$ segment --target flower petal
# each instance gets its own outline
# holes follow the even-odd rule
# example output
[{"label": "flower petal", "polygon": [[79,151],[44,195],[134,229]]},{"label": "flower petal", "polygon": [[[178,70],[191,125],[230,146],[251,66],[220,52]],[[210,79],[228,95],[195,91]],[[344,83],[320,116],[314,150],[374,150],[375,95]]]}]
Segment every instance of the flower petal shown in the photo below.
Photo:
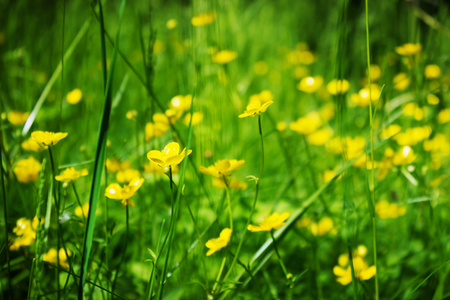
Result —
[{"label": "flower petal", "polygon": [[152,150],[148,152],[147,157],[150,160],[160,165],[165,165],[165,160],[163,155],[162,152],[156,150]]}]

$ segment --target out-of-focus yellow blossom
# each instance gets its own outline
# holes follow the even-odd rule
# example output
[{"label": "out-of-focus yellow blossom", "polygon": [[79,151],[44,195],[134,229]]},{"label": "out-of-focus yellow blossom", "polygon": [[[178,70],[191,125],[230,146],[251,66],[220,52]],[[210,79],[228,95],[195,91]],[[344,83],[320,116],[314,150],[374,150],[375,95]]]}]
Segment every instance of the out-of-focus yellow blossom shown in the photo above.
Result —
[{"label": "out-of-focus yellow blossom", "polygon": [[178,22],[174,19],[169,19],[166,24],[167,28],[169,29],[173,29],[177,27]]},{"label": "out-of-focus yellow blossom", "polygon": [[28,158],[19,160],[16,164],[13,171],[16,176],[18,181],[22,183],[28,183],[34,181],[36,181],[41,170],[41,166],[40,162],[35,159],[35,158],[31,156]]},{"label": "out-of-focus yellow blossom", "polygon": [[200,172],[201,172],[205,174],[211,175],[215,177],[230,176],[231,174],[230,172],[235,170],[241,168],[245,162],[245,160],[239,160],[233,159],[231,160],[226,159],[215,162],[215,164],[208,167],[206,167],[200,166]]},{"label": "out-of-focus yellow blossom", "polygon": [[404,45],[396,47],[395,50],[398,54],[405,56],[409,56],[414,55],[420,52],[422,48],[421,44],[406,43]]},{"label": "out-of-focus yellow blossom", "polygon": [[[199,112],[194,112],[192,119],[192,126],[198,125],[202,121],[204,116],[203,113]],[[191,120],[191,114],[189,113],[185,116],[184,120],[184,124],[188,127]]]},{"label": "out-of-focus yellow blossom", "polygon": [[440,124],[444,124],[449,122],[450,120],[450,109],[442,109],[438,114],[438,121]]},{"label": "out-of-focus yellow blossom", "polygon": [[[43,259],[43,261],[45,261],[49,263],[54,265],[56,264],[57,256],[57,252],[55,248],[51,248],[48,252],[44,254]],[[67,257],[66,252],[63,247],[58,250],[59,264],[62,268],[67,269],[69,268],[68,258]],[[66,247],[67,253],[70,257],[73,253],[68,249]]]},{"label": "out-of-focus yellow blossom", "polygon": [[303,66],[296,66],[294,70],[294,77],[298,79],[300,79],[308,75],[309,73],[309,71],[307,67]]},{"label": "out-of-focus yellow blossom", "polygon": [[13,110],[15,111],[12,111],[8,112],[7,117],[8,121],[13,125],[15,126],[19,126],[24,125],[28,118],[30,114],[29,112],[24,112]]},{"label": "out-of-focus yellow blossom", "polygon": [[385,128],[381,131],[380,136],[383,139],[388,139],[393,136],[400,132],[401,132],[401,126],[396,124],[392,124]]},{"label": "out-of-focus yellow blossom", "polygon": [[[229,188],[237,190],[243,190],[247,189],[248,185],[247,183],[239,180],[233,179],[232,179],[228,181],[228,184]],[[219,188],[225,189],[226,187],[226,185],[223,179],[224,178],[214,178],[212,181],[212,185]]]},{"label": "out-of-focus yellow blossom", "polygon": [[209,12],[205,13],[199,14],[191,18],[191,24],[194,26],[203,26],[211,24],[216,18],[217,15],[216,12]]},{"label": "out-of-focus yellow blossom", "polygon": [[117,172],[116,175],[116,180],[121,183],[129,182],[133,179],[141,176],[140,172],[138,170],[130,168],[125,168],[127,169],[122,169]]},{"label": "out-of-focus yellow blossom", "polygon": [[405,146],[402,148],[394,154],[392,162],[393,162],[393,164],[398,166],[401,165],[406,165],[410,164],[415,161],[417,157],[412,148],[408,146]]},{"label": "out-of-focus yellow blossom", "polygon": [[287,128],[287,123],[284,121],[279,121],[281,122],[277,122],[276,127],[276,129],[280,132],[284,132]]},{"label": "out-of-focus yellow blossom", "polygon": [[178,95],[174,97],[170,100],[169,107],[175,110],[181,111],[184,112],[190,110],[192,102],[192,95],[184,95],[186,96],[180,95]]},{"label": "out-of-focus yellow blossom", "polygon": [[333,130],[331,128],[327,127],[328,128],[321,129],[314,132],[310,134],[308,134],[306,138],[309,143],[316,146],[322,146],[326,144],[334,134]]},{"label": "out-of-focus yellow blossom", "polygon": [[155,40],[153,46],[153,54],[157,54],[163,52],[164,50],[164,46],[163,42],[162,42],[159,40]]},{"label": "out-of-focus yellow blossom", "polygon": [[384,156],[380,162],[378,164],[377,180],[381,181],[386,178],[392,168],[393,164],[392,161],[395,154],[395,153],[391,148],[387,148],[385,151]]},{"label": "out-of-focus yellow blossom", "polygon": [[352,95],[351,100],[356,106],[360,106],[362,107],[369,106],[370,104],[369,98],[373,99],[371,100],[374,105],[378,100],[381,94],[381,90],[377,84],[372,84],[371,87],[371,98],[369,88],[364,88],[360,90],[357,94]]},{"label": "out-of-focus yellow blossom", "polygon": [[[336,171],[335,169],[327,169],[322,173],[321,177],[324,183],[326,183],[330,181],[335,177]],[[342,176],[342,174],[338,176],[336,180],[339,180]]]},{"label": "out-of-focus yellow blossom", "polygon": [[53,132],[43,131],[35,131],[31,133],[32,140],[33,139],[39,146],[43,147],[52,146],[59,142],[61,139],[65,138],[68,134],[69,133],[57,132],[58,133]]},{"label": "out-of-focus yellow blossom", "polygon": [[309,134],[314,132],[322,125],[322,121],[319,114],[316,112],[312,112],[310,113],[309,113],[304,117],[299,118],[297,121],[294,121],[290,123],[289,127],[291,130],[296,132],[300,134]]},{"label": "out-of-focus yellow blossom", "polygon": [[229,50],[223,50],[213,55],[212,60],[214,62],[220,64],[225,64],[230,62],[236,59],[238,55],[237,52],[236,52]]},{"label": "out-of-focus yellow blossom", "polygon": [[427,65],[425,68],[424,74],[427,79],[436,79],[440,77],[441,75],[441,70],[439,66],[434,64],[429,64],[431,65]]},{"label": "out-of-focus yellow blossom", "polygon": [[438,97],[436,95],[432,94],[428,94],[427,96],[427,100],[428,104],[433,105],[438,105],[440,101]]},{"label": "out-of-focus yellow blossom", "polygon": [[136,120],[136,118],[138,114],[136,110],[131,110],[126,113],[126,118],[129,120]]},{"label": "out-of-focus yellow blossom", "polygon": [[77,88],[71,91],[66,95],[66,99],[68,103],[74,105],[80,102],[82,98],[82,91],[79,89]]},{"label": "out-of-focus yellow blossom", "polygon": [[297,89],[306,93],[313,93],[319,89],[322,86],[323,82],[323,77],[319,76],[315,76],[313,77],[304,77],[297,86]]},{"label": "out-of-focus yellow blossom", "polygon": [[160,151],[156,150],[152,150],[147,153],[147,158],[157,164],[162,168],[175,166],[181,163],[184,158],[190,154],[193,150],[188,150],[186,153],[186,147],[180,152],[180,145],[175,142],[170,142]]},{"label": "out-of-focus yellow blossom", "polygon": [[80,218],[87,217],[89,210],[89,203],[87,202],[81,206],[77,206],[75,209],[75,215]]},{"label": "out-of-focus yellow blossom", "polygon": [[442,175],[439,177],[434,179],[430,182],[430,186],[434,188],[437,188],[447,177],[447,175]]},{"label": "out-of-focus yellow blossom", "polygon": [[142,178],[136,178],[132,180],[126,185],[122,188],[119,184],[115,183],[111,184],[107,187],[105,192],[105,196],[111,199],[118,200],[122,200],[122,209],[128,205],[135,206],[134,202],[131,198],[142,185],[145,179]]},{"label": "out-of-focus yellow blossom", "polygon": [[253,67],[254,73],[257,75],[262,76],[268,73],[269,67],[267,63],[263,61],[259,61],[255,63]]},{"label": "out-of-focus yellow blossom", "polygon": [[31,151],[36,152],[41,151],[45,149],[45,147],[42,147],[31,138],[29,138],[21,143],[22,148],[27,151]]},{"label": "out-of-focus yellow blossom", "polygon": [[130,162],[126,160],[121,162],[116,158],[107,158],[106,161],[106,166],[107,172],[111,173],[115,173],[119,171],[120,170],[125,170],[131,168],[131,164]]},{"label": "out-of-focus yellow blossom", "polygon": [[289,64],[294,65],[302,64],[305,65],[309,65],[316,61],[316,55],[312,52],[308,50],[308,47],[305,47],[301,46],[303,47],[298,47],[293,51],[288,53],[287,56],[287,60]]},{"label": "out-of-focus yellow blossom", "polygon": [[285,212],[281,214],[275,213],[263,218],[265,219],[257,225],[248,225],[247,229],[250,231],[255,232],[266,231],[270,231],[274,229],[278,229],[282,226],[286,224],[285,221],[289,218],[290,214],[289,212]]},{"label": "out-of-focus yellow blossom", "polygon": [[431,134],[432,130],[430,126],[422,126],[424,127],[420,127],[408,128],[406,131],[398,133],[397,135],[392,138],[397,141],[397,143],[401,146],[413,146],[422,141],[428,138]]},{"label": "out-of-focus yellow blossom", "polygon": [[309,229],[311,233],[315,236],[323,236],[329,233],[335,234],[337,231],[335,227],[334,229],[334,225],[332,219],[328,217],[324,217],[318,222],[312,222],[309,218],[305,218],[298,222],[297,226],[301,227],[305,227]]},{"label": "out-of-focus yellow blossom", "polygon": [[88,175],[88,173],[89,173],[87,169],[83,169],[79,171],[77,171],[74,167],[70,167],[66,169],[59,175],[55,176],[55,178],[57,181],[64,182],[69,182],[78,179],[79,177]]},{"label": "out-of-focus yellow blossom", "polygon": [[420,121],[422,120],[427,111],[427,107],[421,108],[415,103],[407,103],[403,108],[403,114],[409,116],[413,116],[415,120]]},{"label": "out-of-focus yellow blossom", "polygon": [[385,200],[382,200],[375,204],[375,211],[378,216],[383,219],[392,219],[400,217],[398,216],[403,216],[406,212],[406,206],[393,203],[389,203],[389,202]]},{"label": "out-of-focus yellow blossom", "polygon": [[261,92],[261,93],[253,95],[250,96],[249,102],[244,113],[240,114],[239,118],[249,117],[253,117],[266,111],[268,107],[272,104],[273,104],[273,95],[270,91],[266,90],[265,90]]},{"label": "out-of-focus yellow blossom", "polygon": [[[144,169],[146,173],[155,174],[163,174],[169,171],[169,167],[165,167],[163,168],[158,165],[159,164],[152,162],[154,161],[149,161],[149,163],[148,164],[144,164]],[[179,171],[178,166],[172,166],[172,174],[174,174],[178,172]]]},{"label": "out-of-focus yellow blossom", "polygon": [[150,122],[146,124],[145,129],[145,140],[148,141],[152,138],[155,137],[160,137],[162,136],[169,130],[170,126],[170,121],[168,117],[164,114],[160,113],[155,113],[152,118],[153,118],[153,123]]},{"label": "out-of-focus yellow blossom", "polygon": [[[377,65],[371,65],[370,68],[371,81],[374,82],[378,81],[378,80],[381,76],[381,68]],[[367,77],[368,76],[368,72],[366,72]]]},{"label": "out-of-focus yellow blossom", "polygon": [[[39,224],[39,219],[35,216],[32,221],[26,218],[21,218],[17,220],[15,229],[13,227],[13,231],[16,236],[12,241],[9,249],[12,251],[18,250],[23,246],[28,246],[34,243],[36,238],[36,231]],[[44,221],[42,218],[41,225]]]},{"label": "out-of-focus yellow blossom", "polygon": [[344,94],[345,93],[349,90],[350,86],[348,81],[344,79],[340,80],[334,79],[328,83],[326,87],[328,92],[332,95]]},{"label": "out-of-focus yellow blossom", "polygon": [[177,123],[175,122],[181,117],[183,113],[181,110],[169,108],[169,109],[166,110],[165,113],[164,113],[167,118],[171,124]]},{"label": "out-of-focus yellow blossom", "polygon": [[423,147],[425,151],[437,152],[448,155],[450,154],[450,138],[445,134],[439,133],[434,136],[434,138],[428,140],[424,140]]},{"label": "out-of-focus yellow blossom", "polygon": [[322,122],[327,122],[335,117],[335,107],[333,103],[331,102],[330,102],[326,104],[318,111],[320,118],[324,121]]},{"label": "out-of-focus yellow blossom", "polygon": [[[366,256],[367,250],[364,251],[365,246],[357,248],[361,250],[354,251],[352,259],[355,276],[357,278],[360,280],[367,280],[375,276],[376,272],[376,266],[370,266],[364,258]],[[349,258],[348,254],[342,254],[338,259],[338,265],[333,268],[333,272],[337,277],[336,281],[343,285],[347,285],[352,282],[352,273],[351,268],[349,264]]]},{"label": "out-of-focus yellow blossom", "polygon": [[346,137],[341,140],[340,138],[334,138],[330,140],[327,144],[326,149],[330,152],[340,154],[345,152],[348,160],[358,157],[363,154],[366,141],[364,137],[357,136],[353,138],[351,137]]},{"label": "out-of-focus yellow blossom", "polygon": [[209,249],[206,255],[209,256],[227,246],[229,242],[231,237],[232,231],[230,228],[226,228],[221,231],[221,232],[218,238],[208,240],[205,245]]},{"label": "out-of-focus yellow blossom", "polygon": [[407,75],[406,73],[400,73],[396,75],[395,75],[393,79],[394,88],[398,91],[403,91],[407,89],[410,83],[410,79]]}]

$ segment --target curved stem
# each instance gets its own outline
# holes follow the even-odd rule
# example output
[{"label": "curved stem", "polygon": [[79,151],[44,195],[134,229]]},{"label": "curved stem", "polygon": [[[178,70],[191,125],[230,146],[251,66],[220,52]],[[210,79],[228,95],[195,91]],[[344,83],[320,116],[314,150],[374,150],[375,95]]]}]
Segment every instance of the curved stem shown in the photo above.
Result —
[{"label": "curved stem", "polygon": [[273,230],[271,230],[270,233],[271,237],[273,241],[274,249],[281,267],[287,279],[289,273],[288,273],[286,268],[283,262],[279,253],[277,245],[276,240],[273,234]]},{"label": "curved stem", "polygon": [[126,226],[125,241],[124,250],[122,254],[122,258],[120,261],[116,271],[112,285],[112,291],[114,294],[114,291],[115,287],[119,272],[120,272],[120,268],[125,257],[127,249],[129,232],[129,206],[127,202],[126,205]]},{"label": "curved stem", "polygon": [[232,215],[231,198],[230,194],[229,185],[227,179],[225,175],[222,175],[226,188],[227,198],[229,214],[230,228],[232,232],[233,230],[233,220]]},{"label": "curved stem", "polygon": [[216,291],[216,289],[218,285],[224,268],[226,260],[226,256],[225,256],[222,261],[221,266],[219,270],[219,272],[217,276],[216,281],[213,287],[212,293],[213,295]]},{"label": "curved stem", "polygon": [[86,216],[85,216],[81,202],[75,186],[75,182],[72,181],[72,185],[77,202],[81,209],[82,215],[82,217],[85,224],[86,221]]}]

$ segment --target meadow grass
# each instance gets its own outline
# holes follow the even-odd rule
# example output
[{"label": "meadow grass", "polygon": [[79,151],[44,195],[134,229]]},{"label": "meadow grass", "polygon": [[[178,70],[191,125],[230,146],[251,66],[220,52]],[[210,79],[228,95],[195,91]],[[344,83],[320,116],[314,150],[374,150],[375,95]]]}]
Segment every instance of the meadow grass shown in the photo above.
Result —
[{"label": "meadow grass", "polygon": [[443,2],[373,1],[206,1],[122,1],[4,2],[0,28],[1,196],[0,299],[443,299],[450,297],[449,261],[449,165],[450,143],[449,6]]}]

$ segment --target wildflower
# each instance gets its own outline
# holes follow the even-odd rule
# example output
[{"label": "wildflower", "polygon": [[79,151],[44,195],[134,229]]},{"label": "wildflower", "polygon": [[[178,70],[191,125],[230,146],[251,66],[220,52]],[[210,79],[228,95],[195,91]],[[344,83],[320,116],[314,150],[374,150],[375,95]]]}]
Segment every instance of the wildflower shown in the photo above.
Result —
[{"label": "wildflower", "polygon": [[136,178],[132,180],[131,179],[130,183],[122,188],[119,184],[115,183],[111,184],[107,187],[105,192],[105,196],[111,199],[118,200],[122,200],[122,208],[128,205],[135,206],[134,201],[129,198],[133,197],[136,192],[141,186],[145,180],[142,178]]},{"label": "wildflower", "polygon": [[381,131],[380,136],[383,139],[388,139],[393,136],[400,132],[401,130],[401,126],[396,124],[391,124],[393,125],[390,125]]},{"label": "wildflower", "polygon": [[441,75],[441,70],[439,66],[434,64],[429,64],[431,65],[427,65],[425,68],[424,74],[427,79],[436,79],[440,77]]},{"label": "wildflower", "polygon": [[230,160],[226,159],[224,160],[220,160],[215,163],[215,164],[210,166],[206,168],[202,166],[200,166],[200,172],[216,177],[229,176],[231,175],[231,171],[241,168],[242,166],[245,162],[245,160],[239,160],[239,161],[235,159]]},{"label": "wildflower", "polygon": [[344,94],[345,93],[349,90],[349,83],[348,81],[344,79],[340,80],[335,79],[333,80],[327,84],[327,91],[332,95]]},{"label": "wildflower", "polygon": [[253,69],[256,75],[262,76],[268,73],[269,67],[267,63],[263,61],[259,61],[254,64]]},{"label": "wildflower", "polygon": [[424,126],[422,127],[418,127],[408,128],[406,131],[398,133],[393,139],[401,146],[413,146],[422,141],[428,138],[431,134],[432,130],[430,126]]},{"label": "wildflower", "polygon": [[80,218],[87,217],[87,216],[89,212],[89,202],[85,202],[82,206],[77,206],[75,209],[75,215]]},{"label": "wildflower", "polygon": [[228,50],[222,50],[217,53],[212,57],[212,61],[219,64],[225,64],[230,62],[236,59],[238,55],[237,54],[236,52]]},{"label": "wildflower", "polygon": [[318,113],[323,122],[327,122],[332,119],[335,115],[335,107],[333,103],[331,102],[330,102],[326,104],[318,111]]},{"label": "wildflower", "polygon": [[404,115],[408,116],[412,116],[418,121],[422,120],[424,115],[424,111],[426,111],[426,109],[424,107],[423,109],[419,107],[416,103],[409,103],[405,105],[402,110]]},{"label": "wildflower", "polygon": [[410,79],[407,75],[406,73],[400,73],[395,76],[394,76],[393,80],[394,88],[399,91],[403,91],[408,87],[410,83]]},{"label": "wildflower", "polygon": [[40,162],[35,159],[35,158],[31,156],[28,158],[19,160],[16,164],[13,171],[16,176],[18,181],[22,183],[28,183],[32,181],[36,181],[41,170],[41,166]]},{"label": "wildflower", "polygon": [[323,82],[323,77],[319,76],[314,76],[316,77],[304,77],[297,86],[297,90],[298,89],[306,93],[313,93],[319,89],[322,86]]},{"label": "wildflower", "polygon": [[273,95],[270,91],[266,90],[258,94],[257,94],[250,96],[249,102],[244,113],[240,114],[239,118],[249,117],[253,117],[266,111],[268,107],[272,104],[273,104]]},{"label": "wildflower", "polygon": [[66,99],[68,103],[73,105],[76,104],[81,101],[82,97],[82,91],[79,89],[77,88],[73,90],[66,95]]},{"label": "wildflower", "polygon": [[232,232],[232,230],[228,228],[226,228],[221,231],[219,238],[211,239],[206,242],[206,247],[209,248],[209,249],[206,255],[209,256],[223,248],[227,246],[230,240]]},{"label": "wildflower", "polygon": [[217,15],[216,12],[206,12],[208,13],[203,13],[192,17],[191,22],[192,25],[197,27],[199,26],[203,26],[211,24],[216,18]]},{"label": "wildflower", "polygon": [[31,133],[32,140],[33,139],[39,146],[43,147],[52,146],[59,142],[61,139],[65,138],[68,134],[69,133],[56,132],[58,133],[53,132],[43,131],[35,131]]},{"label": "wildflower", "polygon": [[436,95],[432,94],[428,94],[427,96],[427,100],[428,104],[433,105],[438,105],[440,101],[438,97]]},{"label": "wildflower", "polygon": [[294,70],[294,77],[298,79],[300,79],[307,76],[309,73],[309,71],[307,67],[305,66],[299,65],[301,66],[296,66]]},{"label": "wildflower", "polygon": [[136,120],[137,114],[138,114],[136,110],[131,110],[126,113],[126,118],[129,120]]},{"label": "wildflower", "polygon": [[166,25],[168,29],[172,29],[176,28],[177,24],[178,24],[176,20],[174,19],[169,19],[166,24]]},{"label": "wildflower", "polygon": [[[353,254],[352,258],[355,277],[361,280],[367,280],[375,276],[376,272],[376,266],[369,266],[367,262],[364,258],[367,253],[367,249],[363,246],[359,246],[357,250]],[[351,268],[349,264],[349,259],[348,254],[341,254],[338,259],[338,265],[333,268],[333,273],[338,277],[337,280],[341,285],[347,285],[352,282],[352,273]]]},{"label": "wildflower", "polygon": [[312,222],[310,218],[305,218],[298,222],[297,221],[297,226],[300,227],[305,227],[309,229],[311,233],[315,236],[323,236],[327,234],[328,233],[336,233],[332,219],[328,217],[323,217],[318,223],[314,222]]},{"label": "wildflower", "polygon": [[[378,80],[381,76],[381,70],[379,66],[377,65],[370,65],[370,69],[371,81],[374,82]],[[367,75],[368,77],[368,74]]]},{"label": "wildflower", "polygon": [[290,123],[289,127],[291,130],[296,132],[300,134],[309,134],[315,132],[322,124],[322,120],[320,119],[320,115],[316,112],[312,112],[303,117],[299,118],[298,120]]},{"label": "wildflower", "polygon": [[[336,173],[336,169],[328,169],[323,172],[321,177],[322,177],[323,182],[326,183],[330,181],[335,177]],[[340,174],[337,178],[336,180],[340,179],[342,176],[342,174]]]},{"label": "wildflower", "polygon": [[438,121],[440,124],[444,124],[449,122],[450,120],[450,109],[446,108],[448,109],[442,109],[438,114]]},{"label": "wildflower", "polygon": [[400,165],[404,165],[411,164],[417,157],[411,147],[407,146],[405,146],[395,153],[392,160],[393,164],[398,166]]},{"label": "wildflower", "polygon": [[[34,243],[36,238],[36,231],[39,224],[39,219],[35,216],[32,221],[26,218],[21,218],[17,220],[15,229],[13,227],[13,231],[16,236],[13,240],[11,244],[9,249],[13,251],[14,250],[19,250],[23,246],[28,246]],[[42,219],[41,224],[45,221]]]},{"label": "wildflower", "polygon": [[139,171],[131,168],[132,167],[130,167],[119,170],[116,174],[116,180],[121,183],[128,182],[132,180],[133,178],[140,177],[141,175]]},{"label": "wildflower", "polygon": [[[228,184],[229,188],[237,190],[243,190],[247,189],[248,185],[247,183],[239,180],[233,179],[232,179],[228,181]],[[224,178],[214,178],[212,182],[212,185],[219,188],[225,189],[226,187],[226,185],[223,179]]]},{"label": "wildflower", "polygon": [[156,150],[152,150],[148,152],[147,157],[150,160],[158,164],[162,168],[175,166],[181,163],[182,160],[192,152],[192,150],[188,150],[186,154],[186,148],[184,148],[180,154],[180,148],[179,144],[175,142],[171,142],[166,145],[163,150],[160,151]]},{"label": "wildflower", "polygon": [[[200,123],[203,119],[203,113],[199,112],[194,112],[193,116],[192,117],[192,126],[194,126]],[[185,116],[184,120],[184,124],[187,126],[189,126],[189,124],[191,121],[191,114],[189,113]]]},{"label": "wildflower", "polygon": [[27,151],[31,151],[36,152],[41,151],[45,149],[45,147],[42,147],[31,138],[29,138],[21,143],[22,148]]},{"label": "wildflower", "polygon": [[379,98],[381,94],[381,90],[377,84],[372,84],[371,87],[371,91],[369,91],[369,88],[364,88],[360,90],[357,94],[352,95],[351,100],[356,106],[360,106],[362,107],[369,106],[370,102],[369,98],[371,98],[372,103],[376,103],[376,102]]},{"label": "wildflower", "polygon": [[79,171],[78,171],[73,167],[71,167],[66,169],[59,175],[55,176],[55,178],[57,181],[64,182],[69,182],[78,179],[79,177],[88,175],[88,171],[87,169],[83,169]]},{"label": "wildflower", "polygon": [[411,56],[416,54],[420,52],[422,48],[421,44],[420,44],[407,43],[403,45],[395,48],[395,51],[399,54],[405,56]]},{"label": "wildflower", "polygon": [[424,141],[423,145],[423,149],[426,151],[437,152],[448,155],[450,154],[450,138],[445,134],[439,133],[434,136],[434,138],[427,140]]},{"label": "wildflower", "polygon": [[29,112],[14,111],[10,111],[7,115],[7,118],[10,123],[15,126],[19,126],[24,125],[28,118],[30,114]]},{"label": "wildflower", "polygon": [[175,110],[182,111],[182,112],[187,111],[190,109],[192,101],[192,95],[188,95],[184,96],[182,95],[178,95],[174,97],[170,100],[169,107]]},{"label": "wildflower", "polygon": [[314,132],[308,135],[307,136],[306,138],[309,143],[316,146],[324,146],[333,135],[334,133],[332,129],[328,127],[323,129]]},{"label": "wildflower", "polygon": [[290,214],[289,212],[285,212],[281,214],[281,215],[277,213],[273,213],[272,215],[265,217],[263,221],[257,226],[253,225],[248,225],[247,229],[253,232],[268,231],[270,231],[274,229],[278,229],[285,224],[285,220],[289,218]]},{"label": "wildflower", "polygon": [[[68,249],[64,250],[63,248],[60,248],[58,252],[59,262],[59,264],[62,268],[67,269],[69,268],[68,259],[66,253],[70,256],[72,255],[72,252]],[[48,252],[44,254],[43,259],[43,261],[45,261],[51,264],[55,265],[56,263],[57,256],[57,252],[55,248],[51,248]]]},{"label": "wildflower", "polygon": [[397,218],[400,216],[404,215],[406,212],[406,206],[393,203],[389,203],[389,202],[385,200],[382,200],[375,204],[375,211],[378,216],[383,219],[393,218]]},{"label": "wildflower", "polygon": [[131,164],[130,162],[126,160],[121,162],[116,158],[107,158],[106,161],[106,166],[107,172],[111,173],[115,173],[121,170],[125,170],[131,168]]},{"label": "wildflower", "polygon": [[146,124],[145,129],[145,140],[148,141],[152,138],[155,137],[160,137],[162,136],[169,130],[170,126],[170,121],[168,117],[164,114],[160,113],[155,113],[152,118],[153,119],[153,123],[150,122]]},{"label": "wildflower", "polygon": [[276,129],[280,132],[284,132],[287,128],[287,123],[283,121],[279,121],[281,122],[277,122],[276,127]]},{"label": "wildflower", "polygon": [[164,50],[164,46],[163,42],[162,42],[159,40],[155,40],[153,46],[153,54],[157,54],[163,52]]}]

